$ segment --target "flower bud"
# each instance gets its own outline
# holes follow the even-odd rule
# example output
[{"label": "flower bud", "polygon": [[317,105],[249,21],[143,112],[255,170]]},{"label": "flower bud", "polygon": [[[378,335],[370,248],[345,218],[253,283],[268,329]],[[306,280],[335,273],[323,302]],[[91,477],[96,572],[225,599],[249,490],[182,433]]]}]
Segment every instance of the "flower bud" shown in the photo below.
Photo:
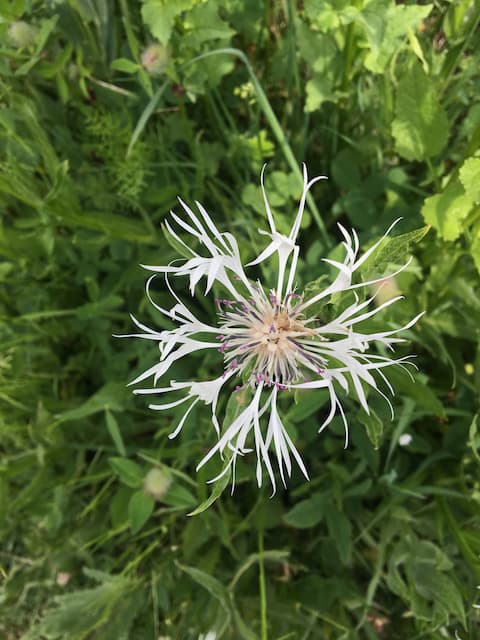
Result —
[{"label": "flower bud", "polygon": [[8,39],[12,45],[19,49],[27,48],[34,44],[38,34],[37,28],[23,21],[16,21],[11,23],[8,29]]},{"label": "flower bud", "polygon": [[144,50],[141,56],[141,63],[147,72],[153,75],[161,75],[167,66],[169,59],[169,53],[167,47],[157,43],[149,46]]},{"label": "flower bud", "polygon": [[145,475],[143,488],[145,493],[158,501],[164,497],[170,486],[171,480],[163,470],[157,468],[153,468]]}]

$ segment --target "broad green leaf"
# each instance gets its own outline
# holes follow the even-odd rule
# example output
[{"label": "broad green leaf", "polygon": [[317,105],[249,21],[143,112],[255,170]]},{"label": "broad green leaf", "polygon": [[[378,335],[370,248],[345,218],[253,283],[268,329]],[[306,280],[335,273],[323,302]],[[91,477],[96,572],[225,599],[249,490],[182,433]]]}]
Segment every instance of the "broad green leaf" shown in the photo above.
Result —
[{"label": "broad green leaf", "polygon": [[421,596],[434,603],[435,608],[438,608],[447,621],[449,616],[452,612],[460,620],[464,627],[466,626],[465,612],[461,594],[453,581],[444,573],[439,571],[431,565],[424,562],[414,562],[412,568],[412,577],[417,591]]},{"label": "broad green leaf", "polygon": [[302,529],[310,528],[315,526],[324,519],[326,511],[328,507],[328,498],[323,493],[316,493],[309,498],[298,503],[288,512],[283,517],[284,522],[289,525],[296,528]]},{"label": "broad green leaf", "polygon": [[437,88],[432,79],[425,74],[420,64],[416,63],[412,68],[405,73],[398,85],[396,95],[395,118],[392,124],[392,133],[398,153],[408,160],[424,160],[439,154],[443,149],[447,142],[449,134],[449,123],[445,111],[439,102]]},{"label": "broad green leaf", "polygon": [[464,163],[460,169],[459,176],[466,193],[476,204],[480,204],[480,158],[469,158]]},{"label": "broad green leaf", "polygon": [[[389,2],[382,3],[387,10],[382,17],[383,25],[379,23],[375,29],[371,28],[367,32],[371,45],[371,51],[368,52],[364,63],[366,68],[375,73],[383,73],[393,56],[406,41],[407,37],[429,14],[434,4],[428,4],[421,6],[415,5],[397,4]],[[368,20],[370,15],[378,10],[373,2],[366,6],[370,9],[364,19]]]},{"label": "broad green leaf", "polygon": [[297,20],[295,24],[297,34],[299,53],[306,62],[311,70],[318,73],[322,73],[326,71],[333,62],[338,52],[334,39],[331,35],[323,34],[314,31],[303,21]]},{"label": "broad green leaf", "polygon": [[208,3],[199,4],[189,11],[183,22],[182,26],[186,32],[183,36],[184,42],[197,50],[204,42],[214,40],[229,40],[235,33],[224,20],[219,17],[218,12],[220,5],[212,2]]},{"label": "broad green leaf", "polygon": [[143,491],[137,491],[131,496],[128,507],[128,513],[131,530],[134,534],[141,530],[152,514],[154,507],[154,499],[150,496],[146,495]]},{"label": "broad green leaf", "polygon": [[306,93],[305,112],[311,112],[316,110],[325,102],[336,102],[337,99],[333,90],[333,82],[330,77],[324,74],[318,74],[308,81],[306,85]]},{"label": "broad green leaf", "polygon": [[150,30],[153,36],[159,40],[159,42],[165,45],[169,41],[176,17],[186,10],[191,8],[195,4],[195,0],[146,0],[143,4],[141,11],[143,20],[146,25]]},{"label": "broad green leaf", "polygon": [[382,441],[384,428],[383,422],[375,412],[370,408],[370,414],[368,414],[362,409],[358,414],[358,419],[361,424],[365,426],[368,437],[375,449],[379,448]]},{"label": "broad green leaf", "polygon": [[472,198],[466,194],[462,185],[457,179],[453,182],[449,183],[442,193],[430,197],[426,199],[422,208],[422,214],[426,223],[432,226],[438,233],[442,239],[449,241],[454,241],[459,237],[462,231],[462,222],[469,214],[473,205]]},{"label": "broad green leaf", "polygon": [[140,466],[136,463],[130,460],[123,458],[113,457],[108,459],[108,461],[114,472],[118,475],[121,482],[130,487],[135,488],[141,488],[143,480],[145,474]]},{"label": "broad green leaf", "polygon": [[431,387],[426,385],[420,380],[420,376],[416,373],[413,381],[406,371],[393,367],[389,367],[389,370],[386,374],[395,391],[405,394],[414,400],[418,406],[424,409],[433,415],[437,415],[441,417],[445,417],[445,410],[441,402]]},{"label": "broad green leaf", "polygon": [[297,391],[295,395],[295,402],[288,411],[287,416],[287,420],[296,423],[301,422],[315,413],[327,403],[329,397],[328,393],[322,390],[319,390],[314,392],[306,391]]},{"label": "broad green leaf", "polygon": [[112,439],[118,452],[121,456],[125,456],[126,452],[121,433],[116,419],[114,415],[108,410],[105,413],[106,421],[106,425]]}]

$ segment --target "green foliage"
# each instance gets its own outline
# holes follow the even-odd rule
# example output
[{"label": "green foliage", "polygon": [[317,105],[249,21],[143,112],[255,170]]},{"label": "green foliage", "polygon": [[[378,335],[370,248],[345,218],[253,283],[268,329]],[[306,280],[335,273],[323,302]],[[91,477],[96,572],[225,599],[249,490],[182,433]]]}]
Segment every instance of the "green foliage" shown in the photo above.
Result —
[{"label": "green foliage", "polygon": [[449,131],[449,125],[446,113],[439,101],[435,83],[423,70],[417,61],[411,68],[407,70],[397,87],[396,96],[395,118],[392,123],[392,134],[395,140],[397,150],[400,155],[408,160],[425,160],[437,155],[442,151],[448,141]]},{"label": "green foliage", "polygon": [[[480,393],[480,201],[479,2],[398,3],[393,0],[309,0],[293,2],[166,0],[40,3],[17,0],[0,6],[0,445],[0,637],[10,640],[150,640],[162,637],[193,640],[213,629],[219,638],[258,638],[265,631],[258,579],[265,566],[268,638],[335,640],[478,638],[480,558],[478,397]],[[344,259],[336,222],[357,229],[363,247],[377,241],[396,218],[403,219],[362,268],[360,278],[388,278],[380,294],[403,295],[405,299],[368,324],[379,332],[402,325],[419,312],[426,313],[398,347],[398,355],[418,354],[413,380],[399,367],[387,374],[395,391],[393,420],[381,395],[369,394],[370,416],[345,399],[351,442],[345,451],[341,417],[319,436],[328,403],[327,393],[298,393],[279,409],[310,472],[310,483],[295,471],[290,488],[270,498],[255,486],[252,456],[237,459],[235,494],[230,495],[228,471],[217,484],[206,484],[228,464],[228,456],[196,474],[195,465],[216,438],[208,407],[196,406],[178,439],[168,438],[180,414],[152,412],[124,385],[159,358],[151,343],[111,337],[133,331],[128,313],[159,330],[171,326],[144,300],[142,264],[166,264],[186,250],[161,232],[167,212],[177,204],[176,196],[204,203],[221,229],[235,234],[246,262],[263,249],[267,224],[258,173],[267,159],[266,186],[280,232],[289,230],[301,187],[300,161],[331,179],[316,186],[302,225],[298,282],[312,292],[327,286],[333,273],[321,258]],[[209,379],[218,372],[214,359],[199,352],[172,372],[172,379]],[[227,424],[241,410],[241,393],[217,408]],[[213,319],[216,311],[205,297],[189,298],[196,315]],[[152,297],[164,308],[173,304],[160,278],[152,283]],[[317,305],[319,322],[347,300],[333,299]],[[413,255],[409,269],[390,282],[388,273]]]}]

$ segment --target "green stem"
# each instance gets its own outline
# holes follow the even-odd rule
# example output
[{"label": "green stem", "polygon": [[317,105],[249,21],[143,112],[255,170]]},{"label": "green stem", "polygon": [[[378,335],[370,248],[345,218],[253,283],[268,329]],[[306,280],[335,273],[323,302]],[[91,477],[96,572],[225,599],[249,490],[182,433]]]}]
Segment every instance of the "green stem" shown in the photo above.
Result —
[{"label": "green stem", "polygon": [[259,563],[259,584],[260,596],[261,618],[261,640],[268,640],[267,617],[266,585],[265,580],[264,557],[264,539],[263,528],[260,528],[258,535]]},{"label": "green stem", "polygon": [[[256,92],[258,104],[263,112],[291,170],[303,182],[302,172],[276,116],[265,93],[252,68],[248,59],[242,51],[234,48],[224,48],[205,53],[183,64],[180,69],[185,68],[203,59],[216,55],[230,55],[238,58],[242,61],[246,68]],[[156,107],[169,81],[168,79],[156,92],[142,114],[132,136],[127,152],[127,156],[131,151],[140,134]],[[331,246],[325,225],[317,208],[313,197],[308,192],[306,200],[325,244],[327,248]]]}]

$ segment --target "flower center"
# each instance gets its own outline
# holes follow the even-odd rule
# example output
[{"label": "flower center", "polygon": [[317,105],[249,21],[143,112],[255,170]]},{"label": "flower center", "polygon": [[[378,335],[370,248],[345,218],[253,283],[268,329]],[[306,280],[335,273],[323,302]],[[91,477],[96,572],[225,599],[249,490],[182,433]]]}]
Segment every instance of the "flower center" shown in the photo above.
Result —
[{"label": "flower center", "polygon": [[324,363],[324,359],[312,352],[312,343],[317,337],[315,330],[309,328],[297,307],[298,295],[293,293],[288,294],[282,303],[278,302],[274,294],[267,297],[261,288],[257,286],[254,297],[244,301],[217,300],[223,334],[216,337],[222,341],[219,350],[223,355],[227,372],[235,370],[252,386],[262,383],[269,386],[274,385],[282,390],[298,380],[306,380],[307,369],[319,374]]}]

